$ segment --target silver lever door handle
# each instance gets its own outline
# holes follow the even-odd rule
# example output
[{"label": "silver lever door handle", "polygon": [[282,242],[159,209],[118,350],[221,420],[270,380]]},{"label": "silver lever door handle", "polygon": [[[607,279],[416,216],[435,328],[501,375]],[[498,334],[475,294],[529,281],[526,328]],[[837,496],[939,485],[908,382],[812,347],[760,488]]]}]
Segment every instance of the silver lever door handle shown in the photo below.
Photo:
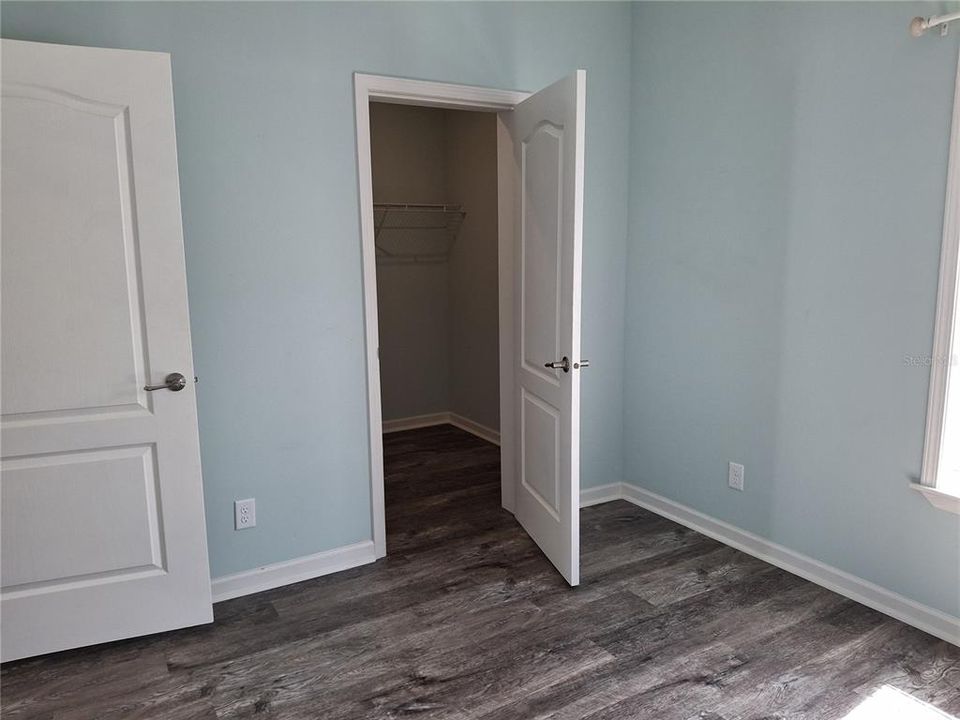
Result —
[{"label": "silver lever door handle", "polygon": [[179,373],[170,373],[164,380],[164,384],[150,386],[150,385],[143,386],[145,391],[153,391],[165,389],[176,392],[185,389],[187,382],[185,376]]},{"label": "silver lever door handle", "polygon": [[565,373],[569,372],[570,368],[570,363],[568,358],[564,356],[561,361],[554,361],[545,363],[544,367],[552,369],[562,369]]}]

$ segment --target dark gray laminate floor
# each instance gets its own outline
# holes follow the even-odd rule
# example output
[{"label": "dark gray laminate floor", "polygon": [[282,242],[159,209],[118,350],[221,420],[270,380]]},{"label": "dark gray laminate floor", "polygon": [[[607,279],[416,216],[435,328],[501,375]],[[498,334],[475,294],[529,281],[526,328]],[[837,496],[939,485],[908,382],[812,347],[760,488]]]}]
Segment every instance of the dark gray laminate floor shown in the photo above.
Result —
[{"label": "dark gray laminate floor", "polygon": [[879,687],[891,686],[954,714],[960,711],[960,649],[624,502],[615,502],[582,510],[582,586],[571,591],[509,515],[499,508],[498,449],[447,426],[386,435],[388,558],[376,564],[217,605],[214,625],[9,664],[2,669],[3,718],[281,718],[299,719],[424,718],[523,720],[538,718],[640,719],[842,718]]}]

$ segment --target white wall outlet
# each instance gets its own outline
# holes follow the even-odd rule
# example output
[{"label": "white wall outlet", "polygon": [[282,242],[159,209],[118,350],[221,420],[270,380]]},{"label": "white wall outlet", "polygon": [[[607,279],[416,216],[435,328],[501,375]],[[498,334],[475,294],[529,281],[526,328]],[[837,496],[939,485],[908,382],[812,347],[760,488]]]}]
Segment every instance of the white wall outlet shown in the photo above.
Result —
[{"label": "white wall outlet", "polygon": [[728,485],[729,487],[742,492],[744,488],[744,465],[730,462],[728,464]]},{"label": "white wall outlet", "polygon": [[251,498],[250,499],[238,500],[234,502],[235,516],[235,530],[247,529],[256,526],[256,512],[255,499]]}]

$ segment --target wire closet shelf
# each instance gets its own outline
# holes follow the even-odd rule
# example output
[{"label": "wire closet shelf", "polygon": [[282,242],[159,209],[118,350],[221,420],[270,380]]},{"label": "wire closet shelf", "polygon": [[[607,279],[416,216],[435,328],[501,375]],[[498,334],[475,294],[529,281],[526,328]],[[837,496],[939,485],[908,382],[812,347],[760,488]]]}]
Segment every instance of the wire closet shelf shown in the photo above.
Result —
[{"label": "wire closet shelf", "polygon": [[461,205],[450,204],[374,203],[375,244],[378,263],[402,263],[445,262],[459,231],[466,214]]}]

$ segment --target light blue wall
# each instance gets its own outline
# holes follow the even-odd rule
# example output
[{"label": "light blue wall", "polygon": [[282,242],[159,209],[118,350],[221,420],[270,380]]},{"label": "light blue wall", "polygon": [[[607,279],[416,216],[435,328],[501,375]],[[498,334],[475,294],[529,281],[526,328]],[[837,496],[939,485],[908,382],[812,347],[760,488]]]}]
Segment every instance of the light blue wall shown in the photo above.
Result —
[{"label": "light blue wall", "polygon": [[[929,371],[904,365],[904,357],[930,354],[958,36],[911,39],[906,28],[911,17],[942,12],[942,4],[651,3],[634,7],[631,203],[626,323],[625,460],[627,480],[953,615],[960,615],[960,518],[932,507],[907,484],[919,471]],[[725,487],[728,459],[746,464],[746,490],[742,494]]]},{"label": "light blue wall", "polygon": [[[583,350],[595,363],[583,380],[582,478],[586,485],[618,481],[622,475],[622,362],[631,14],[625,4],[389,3],[184,3],[3,3],[3,37],[74,44],[172,52],[185,238],[199,402],[201,441],[212,575],[218,576],[370,538],[361,273],[352,73],[361,71],[520,89],[537,89],[580,67],[587,68],[588,117],[584,247]],[[238,533],[232,529],[232,500],[256,496],[259,527]]]}]

